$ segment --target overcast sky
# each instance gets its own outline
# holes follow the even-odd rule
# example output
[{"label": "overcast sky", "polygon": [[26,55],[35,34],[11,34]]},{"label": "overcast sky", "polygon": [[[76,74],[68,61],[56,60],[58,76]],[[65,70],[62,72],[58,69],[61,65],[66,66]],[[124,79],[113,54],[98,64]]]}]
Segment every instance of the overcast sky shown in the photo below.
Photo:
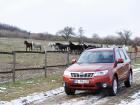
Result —
[{"label": "overcast sky", "polygon": [[117,31],[119,31],[125,29],[131,30],[133,33],[133,37],[140,36],[140,0],[0,0],[0,22],[3,23],[14,25],[23,29],[33,32],[47,32],[55,34],[57,31],[62,29],[66,26],[70,26],[75,27],[75,31],[77,32],[78,28],[82,26],[85,31],[85,35],[89,37],[90,37],[95,33],[99,34],[100,36],[104,36],[113,34]]}]

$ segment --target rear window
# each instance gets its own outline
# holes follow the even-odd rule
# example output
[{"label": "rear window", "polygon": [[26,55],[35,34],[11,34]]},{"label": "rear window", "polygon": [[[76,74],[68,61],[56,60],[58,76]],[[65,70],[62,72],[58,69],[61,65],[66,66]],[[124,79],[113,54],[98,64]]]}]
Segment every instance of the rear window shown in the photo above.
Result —
[{"label": "rear window", "polygon": [[82,54],[77,62],[78,63],[113,63],[114,61],[114,52],[112,51],[86,51],[82,53]]}]

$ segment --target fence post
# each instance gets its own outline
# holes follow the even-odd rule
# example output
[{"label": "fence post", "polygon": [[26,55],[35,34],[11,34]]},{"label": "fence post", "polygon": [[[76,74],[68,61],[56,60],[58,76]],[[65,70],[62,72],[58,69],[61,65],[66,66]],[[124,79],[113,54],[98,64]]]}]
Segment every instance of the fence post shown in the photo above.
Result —
[{"label": "fence post", "polygon": [[67,52],[67,66],[69,66],[69,56],[70,58],[69,53],[69,49]]},{"label": "fence post", "polygon": [[47,76],[47,51],[45,49],[45,69],[44,67],[45,75],[45,79]]},{"label": "fence post", "polygon": [[12,78],[14,83],[15,83],[15,71],[16,59],[16,54],[17,53],[13,52],[13,68],[12,72],[13,72]]},{"label": "fence post", "polygon": [[130,61],[131,59],[131,53],[133,52],[130,52]]},{"label": "fence post", "polygon": [[137,51],[135,54],[135,62],[136,64],[137,55]]}]

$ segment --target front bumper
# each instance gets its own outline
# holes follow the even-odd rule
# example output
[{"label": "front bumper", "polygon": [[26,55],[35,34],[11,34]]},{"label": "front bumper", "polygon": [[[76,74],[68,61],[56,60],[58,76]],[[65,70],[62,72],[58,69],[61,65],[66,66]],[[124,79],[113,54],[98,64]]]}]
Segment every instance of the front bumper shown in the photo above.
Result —
[{"label": "front bumper", "polygon": [[[112,83],[111,79],[107,76],[101,76],[89,78],[72,78],[64,76],[63,75],[63,79],[65,83],[69,88],[77,90],[91,90],[100,89],[109,88],[112,84]],[[89,80],[89,83],[79,84],[81,83],[74,83],[74,80]]]}]

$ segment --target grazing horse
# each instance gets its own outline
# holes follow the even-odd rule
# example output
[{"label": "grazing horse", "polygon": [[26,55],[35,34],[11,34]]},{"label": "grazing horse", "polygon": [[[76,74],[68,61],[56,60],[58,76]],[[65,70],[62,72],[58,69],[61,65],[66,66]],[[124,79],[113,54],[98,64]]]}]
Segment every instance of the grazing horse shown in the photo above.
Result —
[{"label": "grazing horse", "polygon": [[85,48],[81,45],[80,44],[78,45],[73,44],[70,40],[69,43],[69,48],[71,53],[74,52],[77,54],[80,54],[84,49]]},{"label": "grazing horse", "polygon": [[40,52],[42,48],[40,43],[34,43],[32,40],[32,43],[33,49],[37,49],[38,50],[39,48]]},{"label": "grazing horse", "polygon": [[32,51],[32,43],[27,42],[29,41],[24,41],[24,43],[26,46],[26,51],[27,51],[29,47],[29,51]]},{"label": "grazing horse", "polygon": [[59,43],[55,43],[55,46],[56,50],[61,51],[67,51],[69,46],[66,44]]},{"label": "grazing horse", "polygon": [[127,46],[123,45],[122,48],[123,48],[127,51],[129,51],[129,48]]}]

